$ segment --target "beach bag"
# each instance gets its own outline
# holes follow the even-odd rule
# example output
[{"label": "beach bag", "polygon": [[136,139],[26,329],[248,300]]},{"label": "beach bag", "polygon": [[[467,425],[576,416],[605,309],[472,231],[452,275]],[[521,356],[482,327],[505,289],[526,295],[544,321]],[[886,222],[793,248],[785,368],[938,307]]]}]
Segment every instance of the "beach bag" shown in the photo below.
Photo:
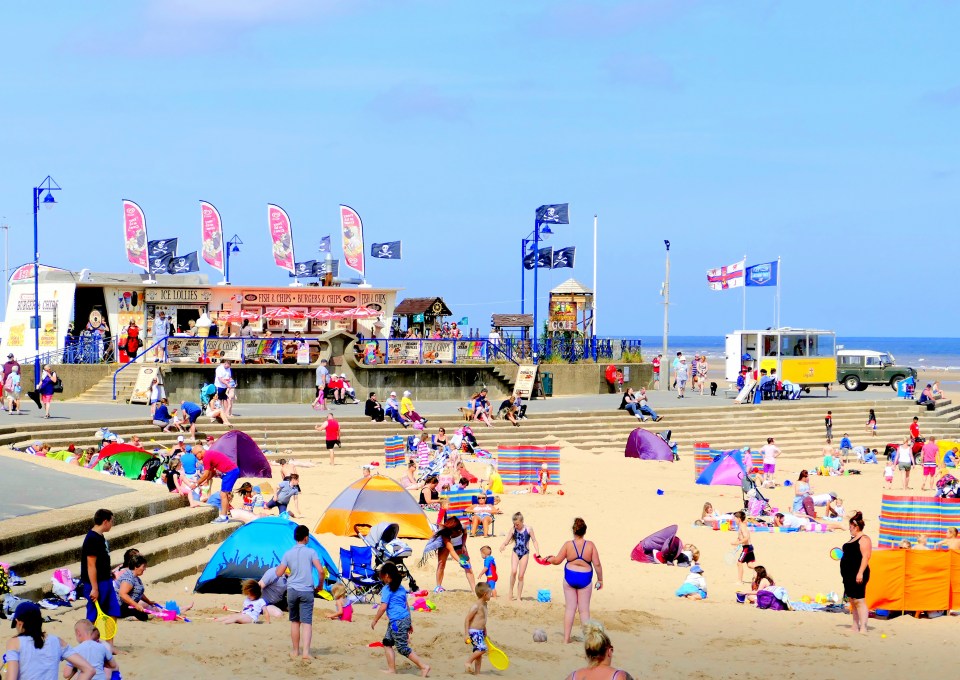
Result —
[{"label": "beach bag", "polygon": [[62,393],[64,389],[63,386],[62,379],[58,376],[53,386],[53,393]]},{"label": "beach bag", "polygon": [[757,592],[756,599],[756,604],[758,609],[783,610],[787,609],[786,605],[771,592],[767,590],[761,590]]}]

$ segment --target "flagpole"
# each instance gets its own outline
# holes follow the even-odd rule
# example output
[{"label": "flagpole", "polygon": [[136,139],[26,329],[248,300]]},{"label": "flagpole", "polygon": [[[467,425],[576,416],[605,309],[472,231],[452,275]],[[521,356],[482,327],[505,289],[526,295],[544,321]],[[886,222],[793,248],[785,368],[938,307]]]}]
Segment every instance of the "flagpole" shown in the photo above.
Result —
[{"label": "flagpole", "polygon": [[[669,252],[670,248],[670,244],[669,240],[664,240],[666,252],[665,280],[663,285],[664,309],[663,335],[660,388],[669,390],[670,382],[670,362],[668,358],[668,340],[669,328],[668,315],[669,311],[670,259]],[[662,378],[665,371],[667,378]]]},{"label": "flagpole", "polygon": [[780,328],[780,317],[781,313],[780,309],[781,303],[781,280],[782,270],[781,257],[778,255],[777,278],[777,286],[775,300],[775,322],[778,329]]},{"label": "flagpole", "polygon": [[595,342],[597,335],[597,247],[598,225],[598,218],[596,214],[594,215],[593,244],[593,291],[592,302],[593,306],[592,335]]},{"label": "flagpole", "polygon": [[539,213],[535,219],[534,240],[535,251],[534,272],[534,279],[533,294],[534,298],[533,305],[533,329],[532,348],[534,356],[534,363],[539,363],[539,343],[538,316],[538,280],[539,260],[540,224]]},{"label": "flagpole", "polygon": [[521,315],[525,313],[525,274],[524,259],[526,255],[526,239],[522,239],[521,244],[521,311]]},{"label": "flagpole", "polygon": [[746,330],[746,261],[747,257],[748,256],[744,255],[743,260],[743,288],[742,311],[742,330]]}]

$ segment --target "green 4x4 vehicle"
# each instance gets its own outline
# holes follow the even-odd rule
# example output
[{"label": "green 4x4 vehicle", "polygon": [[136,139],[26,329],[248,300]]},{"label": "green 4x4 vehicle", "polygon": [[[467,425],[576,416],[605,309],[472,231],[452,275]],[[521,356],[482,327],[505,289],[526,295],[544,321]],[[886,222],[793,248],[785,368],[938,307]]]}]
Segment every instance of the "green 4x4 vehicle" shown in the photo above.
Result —
[{"label": "green 4x4 vehicle", "polygon": [[849,391],[863,391],[870,385],[889,385],[895,390],[898,382],[909,377],[916,379],[917,373],[915,369],[896,365],[894,357],[890,354],[871,350],[852,350],[842,349],[837,351],[837,380]]}]

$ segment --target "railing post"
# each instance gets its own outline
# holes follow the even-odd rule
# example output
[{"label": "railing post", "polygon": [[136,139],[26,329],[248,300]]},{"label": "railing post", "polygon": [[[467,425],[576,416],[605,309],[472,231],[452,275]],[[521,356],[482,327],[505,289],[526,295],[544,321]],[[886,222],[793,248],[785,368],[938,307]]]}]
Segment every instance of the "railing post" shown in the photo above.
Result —
[{"label": "railing post", "polygon": [[450,340],[452,348],[452,363],[455,364],[457,363],[457,345],[456,340]]},{"label": "railing post", "polygon": [[424,340],[419,338],[418,342],[419,348],[418,346],[419,358],[419,364],[422,365],[423,363],[423,344]]}]

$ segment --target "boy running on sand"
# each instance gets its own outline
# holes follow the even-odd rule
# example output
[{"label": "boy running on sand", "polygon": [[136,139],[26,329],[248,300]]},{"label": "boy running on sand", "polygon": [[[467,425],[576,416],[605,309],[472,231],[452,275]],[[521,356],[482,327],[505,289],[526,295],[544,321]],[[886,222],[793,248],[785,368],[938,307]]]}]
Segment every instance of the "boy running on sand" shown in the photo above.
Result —
[{"label": "boy running on sand", "polygon": [[466,616],[464,624],[465,642],[472,645],[472,653],[465,663],[465,669],[468,674],[480,674],[482,656],[488,651],[486,642],[487,632],[487,604],[494,593],[486,583],[478,583],[474,589],[478,599],[471,607]]}]

